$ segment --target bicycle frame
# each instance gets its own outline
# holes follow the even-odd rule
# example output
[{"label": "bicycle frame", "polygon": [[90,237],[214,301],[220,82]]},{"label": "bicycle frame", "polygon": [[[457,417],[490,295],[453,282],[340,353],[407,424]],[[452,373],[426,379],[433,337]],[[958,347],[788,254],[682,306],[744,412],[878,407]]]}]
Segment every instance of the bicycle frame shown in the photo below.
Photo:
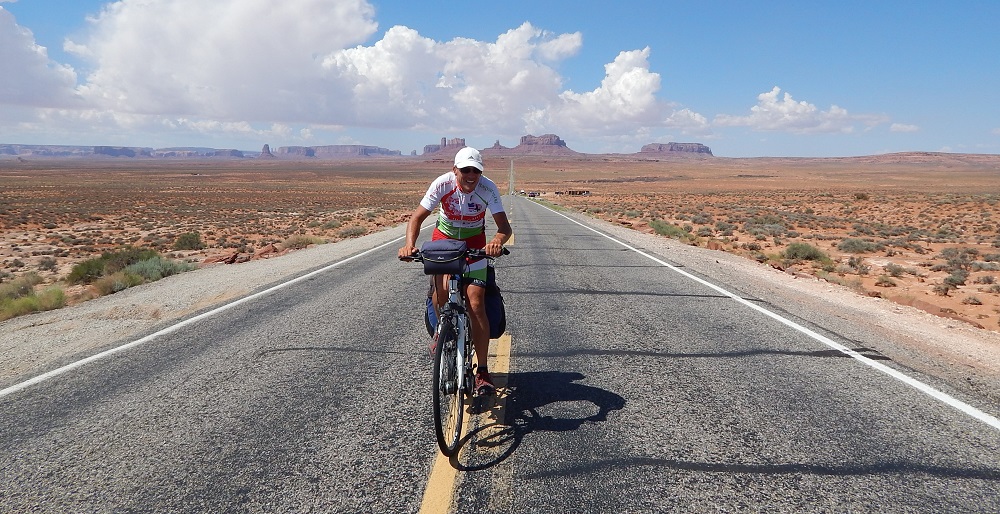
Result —
[{"label": "bicycle frame", "polygon": [[[449,288],[449,297],[447,302],[441,310],[440,317],[451,316],[455,321],[452,325],[456,331],[457,350],[456,355],[456,363],[457,376],[456,391],[466,392],[466,384],[471,336],[469,332],[468,318],[464,294],[461,287],[461,275],[450,275],[448,280]],[[438,330],[443,325],[439,323]]]}]

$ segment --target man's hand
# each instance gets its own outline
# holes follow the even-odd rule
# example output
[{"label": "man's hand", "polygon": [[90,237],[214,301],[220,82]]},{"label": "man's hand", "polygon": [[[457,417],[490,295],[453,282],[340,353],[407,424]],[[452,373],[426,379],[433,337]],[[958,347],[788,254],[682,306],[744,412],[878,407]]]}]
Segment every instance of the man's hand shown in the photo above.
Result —
[{"label": "man's hand", "polygon": [[418,250],[415,246],[410,245],[406,245],[399,249],[398,257],[402,260],[406,259],[410,259]]},{"label": "man's hand", "polygon": [[484,248],[485,253],[489,256],[494,257],[500,256],[502,254],[503,246],[502,244],[493,242],[489,242]]}]

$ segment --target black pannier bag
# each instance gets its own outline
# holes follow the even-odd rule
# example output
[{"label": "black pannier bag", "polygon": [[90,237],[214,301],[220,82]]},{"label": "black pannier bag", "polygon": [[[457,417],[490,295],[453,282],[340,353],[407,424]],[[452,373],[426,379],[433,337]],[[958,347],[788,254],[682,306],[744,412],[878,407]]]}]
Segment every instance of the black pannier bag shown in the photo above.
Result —
[{"label": "black pannier bag", "polygon": [[490,338],[495,339],[501,337],[506,329],[506,317],[505,308],[502,295],[496,281],[494,266],[488,266],[488,277],[485,298],[485,305],[490,327]]},{"label": "black pannier bag", "polygon": [[429,336],[433,338],[437,325],[437,318],[433,303],[434,285],[434,276],[430,277],[430,283],[426,300],[426,308],[424,318],[426,328]]},{"label": "black pannier bag", "polygon": [[450,239],[442,239],[425,242],[421,249],[425,275],[460,274],[464,272],[466,264],[465,255],[468,247],[466,241]]}]

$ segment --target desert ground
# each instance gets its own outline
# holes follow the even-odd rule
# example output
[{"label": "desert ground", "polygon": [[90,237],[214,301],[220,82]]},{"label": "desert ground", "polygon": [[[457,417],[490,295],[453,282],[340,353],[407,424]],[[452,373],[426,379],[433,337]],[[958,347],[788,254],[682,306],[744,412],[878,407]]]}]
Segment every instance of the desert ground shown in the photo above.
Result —
[{"label": "desert ground", "polygon": [[[565,157],[537,155],[511,158],[486,158],[487,174],[506,192],[523,190],[558,208],[578,210],[627,227],[746,257],[798,276],[817,276],[864,295],[881,297],[993,331],[1000,331],[1000,155],[914,154],[828,159],[684,157],[616,155]],[[447,159],[371,158],[351,161],[216,160],[0,160],[0,282],[34,272],[44,280],[37,287],[63,286],[71,305],[95,296],[85,285],[66,285],[65,278],[75,264],[126,245],[152,248],[167,256],[204,266],[261,259],[309,245],[355,237],[404,222],[431,180],[451,167]],[[203,248],[177,249],[179,237],[196,233]],[[804,244],[820,252],[803,253]]]}]

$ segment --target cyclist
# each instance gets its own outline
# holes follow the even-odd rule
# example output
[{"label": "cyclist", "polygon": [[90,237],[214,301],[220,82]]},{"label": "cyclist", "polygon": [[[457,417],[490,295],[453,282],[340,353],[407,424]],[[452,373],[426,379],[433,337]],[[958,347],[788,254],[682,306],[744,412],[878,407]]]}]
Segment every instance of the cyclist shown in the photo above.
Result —
[{"label": "cyclist", "polygon": [[[399,250],[399,257],[409,257],[417,251],[416,244],[422,222],[440,205],[438,220],[432,236],[433,240],[448,238],[465,240],[469,248],[482,249],[490,256],[500,256],[503,244],[512,237],[512,230],[503,207],[499,190],[494,182],[483,175],[484,167],[480,151],[470,147],[464,147],[456,153],[452,170],[434,180],[408,222],[405,245]],[[469,319],[477,362],[475,386],[477,391],[492,393],[495,388],[488,370],[489,324],[485,309],[485,295],[487,276],[487,261],[483,259],[469,264],[467,272],[462,277],[469,310]],[[439,311],[448,299],[447,275],[435,276],[434,304]],[[491,212],[498,230],[497,234],[487,242],[485,227],[486,210]]]}]

